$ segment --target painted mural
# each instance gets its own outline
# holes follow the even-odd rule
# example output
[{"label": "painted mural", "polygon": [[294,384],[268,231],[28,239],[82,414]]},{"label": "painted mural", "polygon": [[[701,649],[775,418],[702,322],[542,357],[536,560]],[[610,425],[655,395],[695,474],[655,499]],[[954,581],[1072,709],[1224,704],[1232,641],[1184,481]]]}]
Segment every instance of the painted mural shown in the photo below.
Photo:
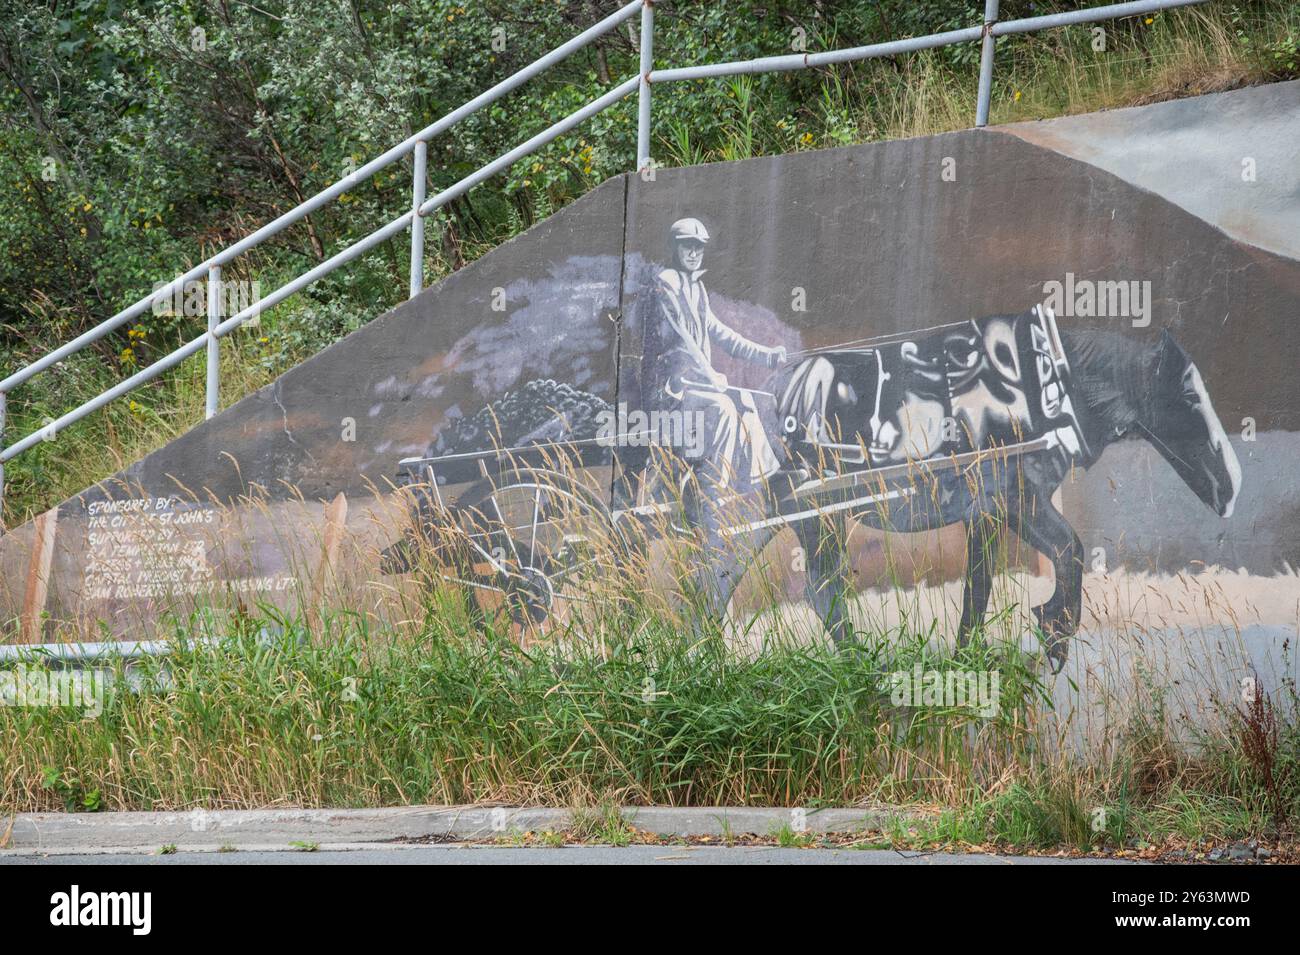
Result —
[{"label": "painted mural", "polygon": [[[713,615],[750,616],[771,601],[838,640],[903,619],[963,641],[1014,605],[1013,626],[1041,643],[1050,667],[1113,667],[1150,635],[1218,641],[1232,628],[1259,661],[1296,636],[1300,619],[1300,492],[1293,478],[1300,423],[1292,372],[1300,357],[1295,318],[1300,263],[1284,249],[1257,247],[1167,199],[1051,148],[1050,128],[956,134],[616,179],[153,455],[0,540],[0,604],[22,640],[139,632],[142,626],[210,603],[239,610],[267,603],[290,610],[334,599],[382,616],[394,595],[427,593],[429,554],[440,579],[485,613],[505,609],[520,627],[546,630],[596,573],[648,562],[674,537],[708,548],[692,579],[660,582],[702,595]],[[775,568],[776,592],[760,594],[745,571],[764,560]],[[1230,607],[1205,619],[1206,593],[1178,592],[1191,578]],[[1258,200],[1243,192],[1231,207],[1238,232]],[[947,158],[959,172],[955,183],[939,177]]]},{"label": "painted mural", "polygon": [[[408,573],[418,544],[437,546],[449,520],[464,529],[460,553],[442,579],[507,597],[517,619],[538,623],[580,583],[585,565],[617,566],[621,548],[602,547],[621,523],[641,522],[640,541],[655,534],[655,518],[681,500],[687,525],[705,531],[709,560],[700,570],[701,591],[713,596],[713,613],[724,613],[745,569],[733,563],[738,536],[756,550],[782,528],[792,528],[809,554],[807,597],[837,642],[852,639],[854,629],[845,609],[854,586],[845,573],[844,522],[854,519],[886,532],[905,533],[962,525],[967,538],[967,569],[958,641],[964,643],[983,620],[994,574],[994,536],[1002,525],[1050,560],[1056,585],[1050,599],[1032,610],[1055,671],[1063,666],[1081,615],[1084,556],[1080,538],[1051,500],[1070,469],[1090,467],[1110,444],[1130,438],[1149,442],[1209,509],[1230,518],[1241,487],[1241,470],[1196,364],[1167,331],[1149,348],[1113,331],[1062,333],[1050,307],[972,319],[920,331],[795,352],[753,342],[714,314],[702,276],[708,229],[692,216],[670,226],[671,265],[658,271],[642,303],[646,339],[639,369],[645,410],[619,417],[598,397],[552,381],[535,381],[448,429],[425,456],[401,461],[405,485],[415,493],[414,527],[421,529],[385,552],[385,571]],[[560,465],[603,465],[602,447],[658,449],[655,479],[669,473],[674,486],[668,500],[605,505]],[[711,359],[713,348],[774,371],[759,389],[732,385]],[[621,482],[645,487],[652,455],[622,453]],[[442,499],[441,486],[474,485],[452,506]],[[469,510],[468,521],[448,512]]]}]

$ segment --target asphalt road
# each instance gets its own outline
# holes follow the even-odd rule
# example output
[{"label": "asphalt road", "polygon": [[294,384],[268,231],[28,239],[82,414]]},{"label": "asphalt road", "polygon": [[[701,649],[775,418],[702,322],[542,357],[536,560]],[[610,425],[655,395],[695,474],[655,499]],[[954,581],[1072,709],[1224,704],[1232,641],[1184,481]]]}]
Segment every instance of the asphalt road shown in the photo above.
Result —
[{"label": "asphalt road", "polygon": [[1107,864],[1109,860],[902,852],[883,850],[821,849],[786,849],[769,847],[575,846],[554,849],[453,845],[407,845],[308,852],[276,850],[182,852],[166,855],[135,853],[73,854],[17,854],[0,856],[0,865],[40,864],[45,865],[359,865],[671,865],[946,865],[1076,865]]}]

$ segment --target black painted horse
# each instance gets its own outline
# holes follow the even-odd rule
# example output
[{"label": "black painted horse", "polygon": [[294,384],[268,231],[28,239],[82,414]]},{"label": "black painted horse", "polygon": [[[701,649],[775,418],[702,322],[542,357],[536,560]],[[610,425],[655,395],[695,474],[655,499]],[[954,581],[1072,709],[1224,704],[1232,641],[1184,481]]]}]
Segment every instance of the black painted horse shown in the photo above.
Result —
[{"label": "black painted horse", "polygon": [[[837,643],[852,636],[845,601],[853,587],[844,549],[844,520],[850,516],[885,531],[918,532],[963,522],[967,531],[967,566],[959,640],[963,645],[983,622],[994,574],[995,533],[1004,525],[1053,563],[1056,587],[1049,601],[1032,609],[1055,673],[1068,657],[1068,639],[1080,626],[1084,556],[1080,538],[1051,500],[1070,467],[1090,468],[1112,442],[1140,438],[1152,444],[1203,502],[1222,517],[1230,517],[1240,486],[1240,468],[1195,364],[1167,332],[1149,346],[1109,330],[1059,332],[1052,313],[1038,308],[1024,314],[988,317],[863,347],[824,350],[780,370],[768,385],[778,399],[778,418],[791,469],[819,478],[857,469],[870,475],[907,472],[895,485],[911,491],[856,508],[844,508],[829,519],[804,520],[793,524],[808,558],[808,598]],[[723,607],[741,574],[724,559],[714,579],[725,582],[717,595]],[[962,467],[932,466],[944,462],[970,461]],[[978,453],[1008,447],[1014,454]]]}]

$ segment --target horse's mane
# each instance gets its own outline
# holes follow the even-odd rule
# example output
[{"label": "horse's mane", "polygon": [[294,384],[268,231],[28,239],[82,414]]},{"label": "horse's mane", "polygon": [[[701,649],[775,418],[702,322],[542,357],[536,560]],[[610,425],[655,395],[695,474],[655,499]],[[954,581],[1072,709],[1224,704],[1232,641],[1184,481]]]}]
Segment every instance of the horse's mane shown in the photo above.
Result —
[{"label": "horse's mane", "polygon": [[1089,433],[1090,442],[1095,436],[1104,443],[1126,433],[1136,424],[1149,401],[1149,345],[1109,330],[1078,329],[1060,332],[1063,347],[1071,368],[1073,383],[1071,390],[1077,404],[1082,424]]}]

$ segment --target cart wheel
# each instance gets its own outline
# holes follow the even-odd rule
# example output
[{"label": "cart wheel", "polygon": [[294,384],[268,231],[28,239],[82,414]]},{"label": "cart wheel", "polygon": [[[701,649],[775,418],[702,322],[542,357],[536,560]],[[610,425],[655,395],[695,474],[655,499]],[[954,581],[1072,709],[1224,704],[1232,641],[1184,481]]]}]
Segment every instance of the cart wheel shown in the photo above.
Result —
[{"label": "cart wheel", "polygon": [[484,480],[461,496],[454,505],[473,566],[473,578],[482,583],[470,584],[482,607],[503,597],[513,621],[522,626],[543,624],[560,605],[591,603],[591,584],[598,572],[623,565],[629,547],[622,528],[616,527],[607,506],[598,495],[559,473],[539,470],[516,470],[494,481]]}]

